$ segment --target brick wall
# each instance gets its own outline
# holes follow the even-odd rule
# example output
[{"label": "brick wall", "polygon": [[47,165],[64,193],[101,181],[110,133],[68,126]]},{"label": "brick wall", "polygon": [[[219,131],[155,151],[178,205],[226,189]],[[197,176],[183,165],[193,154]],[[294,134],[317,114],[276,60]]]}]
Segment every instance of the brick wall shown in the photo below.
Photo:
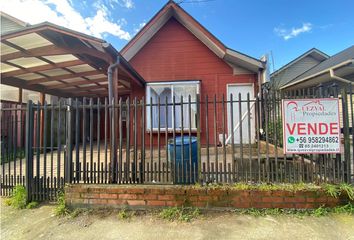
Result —
[{"label": "brick wall", "polygon": [[66,187],[65,192],[66,201],[69,206],[76,207],[132,207],[139,208],[181,206],[190,206],[202,208],[267,208],[317,208],[321,206],[332,207],[343,203],[349,200],[343,198],[335,198],[327,196],[323,191],[299,191],[295,192],[285,191],[256,191],[240,190],[229,188],[199,188],[187,186],[155,186],[133,185],[96,185],[74,184]]}]

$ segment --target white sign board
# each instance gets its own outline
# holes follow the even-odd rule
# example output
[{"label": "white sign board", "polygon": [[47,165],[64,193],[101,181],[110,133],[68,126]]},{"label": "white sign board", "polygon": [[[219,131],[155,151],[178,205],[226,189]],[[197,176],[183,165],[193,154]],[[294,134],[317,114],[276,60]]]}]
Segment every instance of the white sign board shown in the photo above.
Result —
[{"label": "white sign board", "polygon": [[339,108],[339,100],[334,98],[324,98],[320,99],[288,99],[282,101],[283,115],[283,132],[284,154],[297,154],[314,153],[312,154],[340,153],[340,131]]}]

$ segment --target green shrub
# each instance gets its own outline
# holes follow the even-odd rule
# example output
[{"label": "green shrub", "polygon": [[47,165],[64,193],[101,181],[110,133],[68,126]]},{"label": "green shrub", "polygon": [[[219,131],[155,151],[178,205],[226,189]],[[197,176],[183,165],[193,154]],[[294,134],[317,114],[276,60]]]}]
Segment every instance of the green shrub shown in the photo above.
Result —
[{"label": "green shrub", "polygon": [[297,217],[302,218],[306,216],[310,216],[319,217],[326,216],[330,214],[354,214],[354,206],[351,202],[347,204],[342,206],[338,206],[334,208],[327,208],[323,206],[320,207],[315,209],[281,209],[277,208],[261,209],[252,208],[246,209],[235,209],[234,212],[240,214],[242,214],[251,215],[255,217],[259,217],[268,215],[272,216],[283,215],[291,215]]},{"label": "green shrub", "polygon": [[31,201],[33,202],[28,203],[26,207],[27,209],[31,209],[36,208],[38,207],[39,203],[35,201]]},{"label": "green shrub", "polygon": [[125,208],[121,209],[118,213],[118,218],[121,220],[126,220],[132,218],[134,215],[135,217],[135,212],[133,211],[129,211]]},{"label": "green shrub", "polygon": [[18,185],[14,187],[13,192],[10,198],[5,201],[5,204],[13,207],[16,209],[24,209],[26,206],[26,200],[27,202],[26,195],[26,191],[25,187],[21,185]]},{"label": "green shrub", "polygon": [[348,197],[350,200],[354,200],[354,189],[353,185],[347,184],[348,183],[343,183],[339,185],[339,190],[341,193],[345,193]]},{"label": "green shrub", "polygon": [[7,206],[11,206],[12,202],[11,203],[11,198],[7,198],[4,200],[4,204]]},{"label": "green shrub", "polygon": [[66,205],[65,200],[65,196],[64,192],[60,191],[58,193],[57,201],[57,205],[54,209],[54,214],[57,216],[64,216],[69,214],[70,213],[69,210]]},{"label": "green shrub", "polygon": [[334,214],[335,213],[346,214],[354,214],[354,204],[350,203],[347,204],[342,206],[338,206],[333,209]]},{"label": "green shrub", "polygon": [[318,208],[312,210],[311,215],[316,216],[314,217],[319,217],[328,215],[330,213],[330,209],[326,208],[322,206]]},{"label": "green shrub", "polygon": [[76,209],[74,209],[70,214],[71,219],[72,218],[76,218],[77,217],[84,212],[84,210],[79,208]]},{"label": "green shrub", "polygon": [[336,198],[340,195],[340,191],[338,187],[336,185],[328,184],[324,184],[322,187],[327,194],[332,197]]},{"label": "green shrub", "polygon": [[320,187],[314,184],[308,183],[301,183],[303,182],[293,184],[287,183],[264,183],[254,184],[239,182],[232,185],[233,189],[242,190],[246,190],[267,191],[274,191],[278,190],[294,192],[298,191],[307,190],[313,191],[321,189],[320,188]]},{"label": "green shrub", "polygon": [[200,210],[197,208],[183,208],[173,207],[171,208],[166,208],[161,211],[159,215],[162,219],[165,219],[171,221],[176,221],[176,220],[180,221],[189,222],[194,219],[198,217],[200,214]]}]

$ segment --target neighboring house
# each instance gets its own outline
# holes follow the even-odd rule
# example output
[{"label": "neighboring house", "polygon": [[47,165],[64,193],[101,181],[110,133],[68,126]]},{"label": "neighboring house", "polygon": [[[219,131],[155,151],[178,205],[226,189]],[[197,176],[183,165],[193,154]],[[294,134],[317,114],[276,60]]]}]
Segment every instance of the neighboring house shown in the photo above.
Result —
[{"label": "neighboring house", "polygon": [[[354,88],[354,45],[330,57],[316,49],[312,49],[294,60],[277,71],[271,74],[271,78],[272,86],[275,86],[282,91],[301,90],[316,88],[321,84],[323,92],[328,92],[328,90],[336,90],[330,88],[333,84],[337,84],[337,94],[341,96],[343,90],[345,90],[347,94],[348,112],[348,120],[350,124],[353,118]],[[342,118],[343,114],[340,114],[342,126],[343,126],[343,120]],[[339,107],[342,113],[342,103]],[[314,56],[317,56],[316,61]],[[315,93],[313,90],[311,94]]]},{"label": "neighboring house", "polygon": [[280,68],[280,69],[272,73],[270,76],[271,81],[274,88],[278,89],[284,86],[290,82],[294,79],[307,71],[322,62],[329,58],[329,56],[316,48],[313,48],[308,51],[293,60]]},{"label": "neighboring house", "polygon": [[[136,89],[131,92],[130,97],[146,98],[147,102],[157,103],[159,97],[163,104],[167,100],[170,104],[174,96],[177,104],[183,95],[184,102],[188,100],[190,94],[194,103],[198,93],[203,102],[208,94],[210,102],[216,96],[219,102],[224,95],[226,101],[232,93],[234,100],[238,99],[239,92],[245,100],[248,92],[251,99],[254,99],[262,82],[265,65],[262,61],[228,48],[192,17],[173,1],[169,1],[141,30],[122,50],[122,54],[145,80],[147,84],[146,89]],[[168,109],[168,119],[164,118],[165,110],[161,108],[161,126],[164,130],[167,125],[171,130],[173,122],[172,108]],[[150,110],[147,108],[147,130],[149,131],[152,125],[153,131],[157,130],[157,107],[154,107],[152,113],[152,123],[150,123]],[[202,134],[202,143],[206,143],[205,129],[207,124],[202,120],[201,130]],[[175,117],[176,128],[180,131],[181,125],[180,114]],[[195,112],[196,108],[192,110],[192,129],[196,129]],[[235,103],[234,124],[238,124],[238,108]],[[252,142],[255,138],[254,122],[252,122]],[[221,116],[217,124],[219,133],[221,133]],[[185,119],[188,118],[188,108],[184,107]],[[211,121],[208,125],[210,132],[214,129]],[[221,106],[217,111],[217,116],[221,115]],[[227,134],[230,134],[231,127],[229,123]],[[203,120],[205,113],[202,108],[201,113]],[[243,133],[248,133],[246,125]],[[183,126],[189,128],[187,121]],[[210,108],[210,117],[213,113],[212,108]],[[248,135],[244,134],[243,138],[248,139]],[[228,110],[228,120],[231,114]],[[235,137],[235,142],[240,141]],[[236,131],[235,136],[239,135]]]},{"label": "neighboring house", "polygon": [[[326,86],[335,83],[340,87],[348,88],[350,83],[353,87],[354,77],[354,45],[330,57],[316,49],[313,49],[297,58],[277,71],[271,74],[271,81],[279,83],[279,89],[284,90],[292,90],[303,89],[312,87],[316,87],[320,84]],[[320,56],[315,62],[314,52]]]},{"label": "neighboring house", "polygon": [[20,20],[9,15],[5,13],[0,11],[0,16],[1,26],[1,30],[0,28],[1,35],[14,31],[25,28],[28,24]]},{"label": "neighboring house", "polygon": [[[25,28],[28,24],[3,12],[0,11],[0,20],[1,26],[0,30],[1,36],[6,33],[18,30]],[[11,101],[15,99],[14,96],[17,96],[18,99],[19,91],[17,88],[5,85],[1,85],[0,93],[0,97],[2,101],[3,100]],[[3,50],[3,46],[2,49],[0,50]]]}]

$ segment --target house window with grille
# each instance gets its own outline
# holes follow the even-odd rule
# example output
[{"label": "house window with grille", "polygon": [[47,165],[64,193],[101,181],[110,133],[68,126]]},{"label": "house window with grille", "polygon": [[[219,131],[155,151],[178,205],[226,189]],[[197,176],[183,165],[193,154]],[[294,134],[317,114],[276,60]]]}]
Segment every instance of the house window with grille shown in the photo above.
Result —
[{"label": "house window with grille", "polygon": [[[196,114],[197,108],[196,104],[197,94],[199,94],[200,85],[199,81],[182,81],[178,82],[170,82],[148,83],[146,90],[146,100],[147,104],[146,108],[147,126],[147,130],[151,130],[151,126],[153,131],[157,130],[159,126],[158,119],[160,119],[160,129],[166,129],[166,127],[171,130],[175,127],[176,130],[181,130],[182,126],[182,114],[183,116],[183,129],[187,130],[190,128],[195,131],[196,127]],[[173,111],[173,99],[175,99],[175,111]],[[190,109],[188,103],[190,95],[191,100]],[[160,102],[160,108],[158,108],[158,102]],[[183,108],[181,102],[183,98]]]}]

